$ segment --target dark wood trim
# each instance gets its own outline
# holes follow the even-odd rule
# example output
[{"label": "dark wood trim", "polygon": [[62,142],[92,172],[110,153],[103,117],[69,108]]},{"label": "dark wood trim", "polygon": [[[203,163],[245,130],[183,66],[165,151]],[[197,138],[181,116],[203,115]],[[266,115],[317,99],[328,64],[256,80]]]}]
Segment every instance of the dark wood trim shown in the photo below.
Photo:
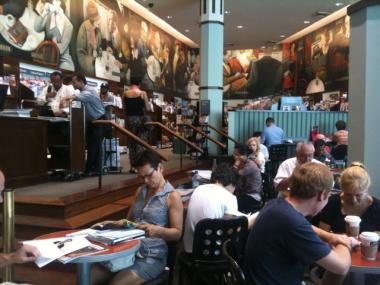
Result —
[{"label": "dark wood trim", "polygon": [[363,9],[371,6],[380,5],[380,0],[362,0],[358,2],[349,6],[347,9],[347,14],[350,15],[359,11]]},{"label": "dark wood trim", "polygon": [[200,85],[199,90],[223,90],[223,87],[219,86],[201,86]]},{"label": "dark wood trim", "polygon": [[219,24],[224,26],[224,22],[220,21],[212,20],[207,20],[209,21],[204,21],[200,22],[200,25],[209,24]]},{"label": "dark wood trim", "polygon": [[201,135],[209,140],[220,147],[224,149],[228,148],[226,146],[226,145],[220,142],[214,138],[210,136],[204,132],[200,130],[191,124],[178,124],[178,126],[184,126],[190,128]]}]

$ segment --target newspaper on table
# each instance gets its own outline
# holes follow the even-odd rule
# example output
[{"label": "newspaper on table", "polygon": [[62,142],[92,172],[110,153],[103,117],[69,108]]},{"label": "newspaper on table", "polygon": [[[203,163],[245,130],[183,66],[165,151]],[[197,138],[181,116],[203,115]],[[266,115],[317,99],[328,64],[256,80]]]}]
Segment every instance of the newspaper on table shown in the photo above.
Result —
[{"label": "newspaper on table", "polygon": [[78,250],[88,247],[92,245],[86,238],[82,236],[76,237],[66,237],[36,240],[24,241],[23,244],[32,246],[36,247],[39,251],[41,255],[35,260],[36,265],[41,268],[42,267],[61,257]]},{"label": "newspaper on table", "polygon": [[105,248],[98,245],[92,244],[91,245],[70,253],[66,255],[59,258],[58,260],[61,262],[65,264],[69,262],[71,262],[80,257],[87,256],[95,254],[109,250]]},{"label": "newspaper on table", "polygon": [[112,229],[108,230],[99,230],[94,234],[90,234],[86,237],[92,241],[101,243],[107,245],[113,245],[121,242],[130,240],[135,239],[140,239],[145,237],[145,231],[138,229],[125,229],[119,230]]}]

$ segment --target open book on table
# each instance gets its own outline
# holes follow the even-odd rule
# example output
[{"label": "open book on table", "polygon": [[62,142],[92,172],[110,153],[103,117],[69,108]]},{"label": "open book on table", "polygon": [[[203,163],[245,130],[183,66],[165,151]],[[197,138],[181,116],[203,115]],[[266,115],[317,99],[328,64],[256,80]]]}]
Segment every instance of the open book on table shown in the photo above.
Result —
[{"label": "open book on table", "polygon": [[138,229],[112,229],[108,230],[99,230],[95,232],[97,233],[92,233],[87,236],[87,239],[107,245],[113,245],[122,242],[134,239],[138,239],[146,237],[145,236],[145,231]]},{"label": "open book on table", "polygon": [[99,253],[105,251],[109,250],[98,245],[92,244],[91,245],[70,253],[66,255],[59,258],[58,260],[61,262],[65,264],[69,262],[71,262],[80,257],[87,256]]}]

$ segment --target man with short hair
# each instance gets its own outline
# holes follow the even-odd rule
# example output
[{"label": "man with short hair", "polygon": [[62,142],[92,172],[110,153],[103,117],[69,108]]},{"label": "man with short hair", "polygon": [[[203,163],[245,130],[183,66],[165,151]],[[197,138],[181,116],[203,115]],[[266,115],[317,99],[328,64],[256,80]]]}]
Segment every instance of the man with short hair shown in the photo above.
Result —
[{"label": "man with short hair", "polygon": [[261,139],[261,143],[265,144],[268,147],[275,144],[281,144],[284,139],[284,133],[283,129],[277,126],[276,125],[274,120],[271,116],[266,119],[266,127],[263,132]]},{"label": "man with short hair", "polygon": [[313,144],[310,142],[298,142],[296,149],[296,157],[290,158],[282,162],[278,169],[276,176],[274,179],[274,185],[277,187],[280,182],[290,177],[296,167],[308,162],[322,163],[315,159],[314,158],[314,154],[315,150]]},{"label": "man with short hair", "polygon": [[[35,261],[36,259],[40,254],[37,248],[34,247],[29,245],[24,245],[16,251],[11,253],[0,253],[0,267],[1,267],[12,264],[19,263],[17,264]],[[2,192],[4,191],[5,179],[4,175],[0,169],[0,203],[4,202],[3,201],[2,196]]]},{"label": "man with short hair", "polygon": [[246,144],[236,144],[233,155],[234,161],[235,161],[233,166],[238,172],[238,178],[235,191],[235,195],[237,196],[238,204],[238,210],[244,213],[256,212],[261,204],[262,198],[262,179],[260,170],[255,162],[249,158],[251,151]]},{"label": "man with short hair", "polygon": [[87,151],[88,149],[85,173],[86,176],[91,176],[98,175],[101,170],[102,156],[103,127],[104,126],[92,122],[95,120],[105,119],[105,110],[96,89],[87,85],[87,80],[83,74],[75,74],[72,78],[74,88],[79,90],[81,94],[66,97],[66,100],[76,100],[82,102],[85,107],[86,133]]},{"label": "man with short hair", "polygon": [[68,107],[67,101],[64,100],[65,97],[70,96],[74,94],[74,90],[73,86],[69,85],[64,85],[62,75],[60,72],[54,72],[50,74],[50,81],[51,83],[42,90],[41,95],[37,99],[38,102],[46,103],[46,105],[50,106],[55,116],[63,116],[66,114],[63,109]]},{"label": "man with short hair", "polygon": [[316,263],[334,274],[345,275],[351,266],[350,250],[358,244],[354,239],[329,233],[312,227],[305,217],[315,215],[326,205],[333,180],[333,176],[328,168],[322,164],[312,163],[305,163],[296,169],[290,178],[291,189],[290,194],[286,199],[279,198],[268,202],[256,219],[254,229],[250,232],[245,249],[245,271],[249,282],[256,284],[284,284],[301,285],[305,268],[311,264]]},{"label": "man with short hair", "polygon": [[333,139],[333,140],[336,144],[336,146],[341,145],[348,145],[348,132],[346,129],[346,125],[345,121],[342,120],[338,120],[335,125],[337,130],[334,134]]}]

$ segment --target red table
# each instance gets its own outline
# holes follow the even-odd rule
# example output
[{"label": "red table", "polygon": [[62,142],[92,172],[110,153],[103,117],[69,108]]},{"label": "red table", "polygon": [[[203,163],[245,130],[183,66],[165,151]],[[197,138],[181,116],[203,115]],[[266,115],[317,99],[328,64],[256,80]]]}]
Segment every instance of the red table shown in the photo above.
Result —
[{"label": "red table", "polygon": [[350,277],[350,284],[360,285],[365,284],[365,274],[380,274],[380,252],[378,251],[377,255],[377,259],[373,261],[367,260],[362,257],[360,248],[359,248],[357,249],[356,249],[352,252],[350,273],[352,273]]},{"label": "red table", "polygon": [[[77,263],[77,284],[84,285],[90,285],[90,264],[93,263],[108,261],[114,259],[130,255],[134,255],[139,248],[140,244],[140,240],[132,240],[130,241],[124,242],[113,245],[108,246],[103,244],[98,244],[101,246],[107,249],[107,250],[96,254],[80,257],[72,261],[72,263]],[[67,234],[74,232],[79,230],[70,230],[66,231],[61,231],[48,234],[35,238],[37,239],[43,239],[64,237]]]}]

